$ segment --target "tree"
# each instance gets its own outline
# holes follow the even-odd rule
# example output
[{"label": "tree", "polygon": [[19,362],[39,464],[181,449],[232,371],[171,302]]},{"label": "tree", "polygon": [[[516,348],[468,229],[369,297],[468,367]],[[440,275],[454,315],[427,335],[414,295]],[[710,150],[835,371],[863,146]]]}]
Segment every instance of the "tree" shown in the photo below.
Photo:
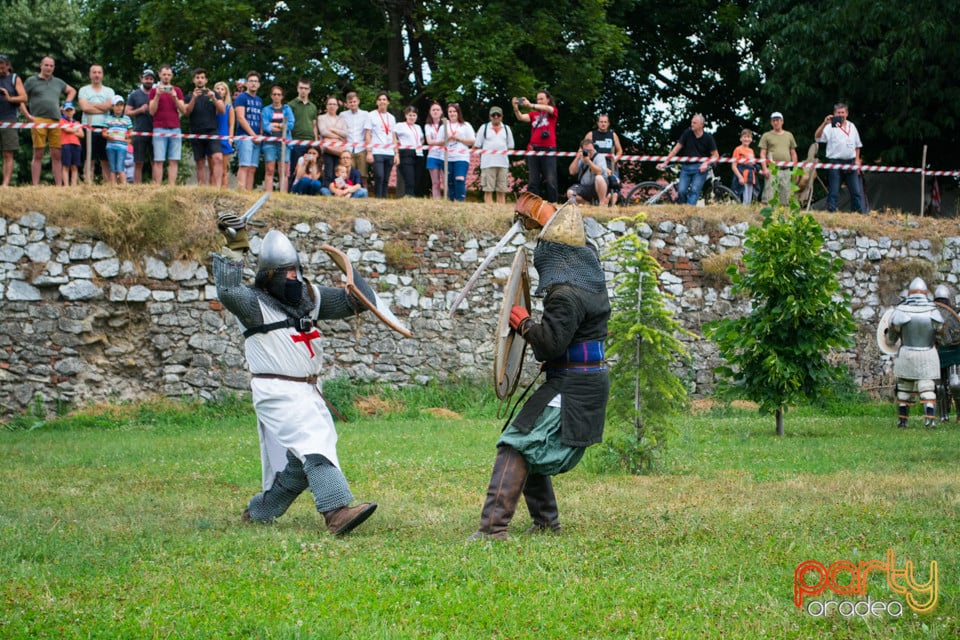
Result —
[{"label": "tree", "polygon": [[753,44],[744,34],[750,15],[748,0],[678,0],[669,4],[653,0],[616,0],[607,13],[611,22],[630,39],[622,63],[606,72],[602,93],[596,99],[597,111],[610,111],[618,131],[628,132],[639,151],[665,153],[688,125],[693,114],[703,113],[709,130],[714,131],[720,151],[731,150],[737,145],[741,128],[753,125],[753,120],[744,108],[744,101],[757,92],[761,77],[744,69]]},{"label": "tree", "polygon": [[884,0],[853,0],[842,3],[785,3],[774,0],[758,0],[752,4],[756,13],[750,38],[757,44],[755,66],[763,81],[759,91],[747,96],[747,103],[756,115],[779,109],[795,124],[798,140],[809,138],[836,101],[847,102],[864,143],[864,161],[919,166],[924,143],[930,145],[928,160],[937,168],[956,166],[954,142],[960,133],[960,47],[954,27],[960,19],[960,4],[923,0],[907,3]]},{"label": "tree", "polygon": [[747,316],[710,322],[704,328],[705,335],[716,343],[726,364],[715,369],[719,375],[718,392],[722,397],[747,399],[758,403],[761,414],[775,414],[777,435],[783,435],[783,415],[787,407],[830,394],[832,385],[842,381],[845,373],[842,367],[830,364],[827,358],[828,350],[853,346],[856,326],[846,296],[842,297],[837,277],[844,260],[831,258],[823,249],[823,230],[813,216],[802,212],[796,198],[792,198],[789,208],[767,207],[762,210],[763,224],[748,230],[742,272],[733,264],[728,270],[733,282],[732,293],[748,295],[753,309]]},{"label": "tree", "polygon": [[659,288],[658,276],[663,269],[649,253],[646,241],[637,232],[646,217],[642,213],[631,220],[627,232],[612,242],[604,258],[616,263],[620,269],[614,279],[615,295],[612,301],[612,314],[608,328],[607,355],[611,363],[611,392],[607,410],[610,426],[604,444],[608,453],[634,473],[651,468],[675,431],[670,420],[686,407],[687,393],[683,383],[674,373],[677,364],[689,357],[679,336],[693,336],[682,327],[665,305],[665,295]]},{"label": "tree", "polygon": [[[3,48],[3,53],[11,59],[13,71],[25,79],[39,72],[39,61],[46,56],[52,56],[57,64],[55,74],[77,89],[86,77],[90,56],[89,41],[76,4],[67,0],[51,0],[47,2],[38,2],[31,0],[14,0],[2,5],[3,19],[0,23],[0,42]],[[15,156],[17,184],[30,184],[32,152],[29,135],[23,130],[20,139],[20,147]]]}]

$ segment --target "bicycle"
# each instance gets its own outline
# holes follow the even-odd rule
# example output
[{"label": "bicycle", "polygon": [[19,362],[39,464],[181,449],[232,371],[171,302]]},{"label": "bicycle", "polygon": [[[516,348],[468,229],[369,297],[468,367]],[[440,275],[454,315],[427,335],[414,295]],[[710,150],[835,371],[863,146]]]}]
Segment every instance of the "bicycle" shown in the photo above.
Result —
[{"label": "bicycle", "polygon": [[[650,205],[680,204],[677,188],[680,170],[678,165],[672,165],[665,170],[675,176],[670,182],[656,181],[647,181],[636,184],[628,193],[623,202],[623,206]],[[704,186],[703,198],[706,205],[715,204],[736,204],[741,201],[730,188],[724,185],[711,168],[708,173]]]}]

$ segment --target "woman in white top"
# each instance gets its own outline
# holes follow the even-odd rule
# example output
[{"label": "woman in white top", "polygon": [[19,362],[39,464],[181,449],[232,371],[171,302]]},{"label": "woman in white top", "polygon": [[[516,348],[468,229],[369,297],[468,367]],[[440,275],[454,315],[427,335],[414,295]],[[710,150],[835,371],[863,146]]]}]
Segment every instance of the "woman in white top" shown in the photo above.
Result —
[{"label": "woman in white top", "polygon": [[424,128],[426,143],[430,146],[427,156],[426,167],[431,177],[432,189],[432,195],[434,199],[441,199],[443,195],[444,169],[444,146],[446,138],[446,130],[442,106],[437,102],[433,102],[430,107],[428,117],[425,123]]},{"label": "woman in white top", "polygon": [[395,117],[387,111],[390,101],[387,92],[379,92],[376,101],[377,109],[369,114],[368,120],[368,126],[365,132],[365,141],[367,146],[366,159],[373,169],[374,181],[374,197],[381,198],[386,198],[388,194],[388,185],[393,166],[399,158]]},{"label": "woman in white top", "polygon": [[396,136],[401,147],[399,151],[399,164],[398,171],[403,180],[404,196],[415,196],[422,173],[422,163],[424,138],[423,131],[417,123],[418,112],[414,106],[409,106],[404,109],[405,122],[397,125]]},{"label": "woman in white top", "polygon": [[326,96],[325,111],[317,116],[317,132],[322,144],[321,151],[322,155],[323,177],[324,184],[328,184],[334,180],[334,168],[339,162],[341,152],[346,148],[343,144],[347,142],[348,130],[346,121],[337,113],[339,106],[339,100],[333,95]]},{"label": "woman in white top", "polygon": [[448,121],[446,127],[446,142],[448,171],[447,182],[449,199],[455,201],[465,201],[466,193],[466,178],[469,168],[470,150],[475,141],[475,133],[471,125],[463,119],[462,111],[459,104],[451,103],[447,108]]}]

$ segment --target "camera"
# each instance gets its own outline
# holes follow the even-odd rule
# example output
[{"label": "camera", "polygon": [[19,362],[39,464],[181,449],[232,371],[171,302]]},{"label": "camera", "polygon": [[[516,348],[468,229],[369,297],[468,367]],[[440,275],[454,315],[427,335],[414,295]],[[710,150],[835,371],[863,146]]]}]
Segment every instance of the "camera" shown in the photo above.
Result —
[{"label": "camera", "polygon": [[546,139],[550,137],[550,133],[548,129],[541,129],[540,134],[540,138],[542,139]]},{"label": "camera", "polygon": [[842,125],[843,119],[841,116],[832,116],[831,119],[831,126],[834,127],[838,127]]},{"label": "camera", "polygon": [[526,106],[527,102],[527,100],[523,98],[518,98],[517,103],[518,107],[522,107]]}]

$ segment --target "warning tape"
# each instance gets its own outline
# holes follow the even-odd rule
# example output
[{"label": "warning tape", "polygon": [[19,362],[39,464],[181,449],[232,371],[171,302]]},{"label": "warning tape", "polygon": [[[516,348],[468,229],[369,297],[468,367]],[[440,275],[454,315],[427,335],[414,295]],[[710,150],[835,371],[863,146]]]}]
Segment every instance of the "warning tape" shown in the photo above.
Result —
[{"label": "warning tape", "polygon": [[[289,146],[306,146],[343,151],[348,150],[355,153],[364,150],[372,151],[377,149],[430,151],[436,146],[420,145],[367,144],[340,142],[324,142],[287,139],[271,136],[227,135],[179,133],[160,133],[132,131],[131,135],[149,137],[177,137],[185,139],[238,141],[251,140],[257,143],[285,143]],[[960,171],[928,170],[915,167],[860,165],[858,169],[863,172],[923,174],[927,176],[943,176],[960,177]],[[574,157],[578,153],[538,150],[501,150],[469,149],[470,153],[476,155],[500,155],[530,157]],[[765,164],[784,168],[821,169],[852,169],[855,165],[848,163],[771,161],[766,159]],[[722,158],[673,156],[668,161],[685,163],[701,163],[706,162],[732,164],[760,164],[761,160]],[[40,123],[0,122],[0,129],[36,129],[64,128],[60,123]],[[622,155],[619,162],[663,162],[668,160],[668,156],[654,155]],[[80,126],[85,129],[94,129],[88,125],[77,123],[68,126]]]}]

